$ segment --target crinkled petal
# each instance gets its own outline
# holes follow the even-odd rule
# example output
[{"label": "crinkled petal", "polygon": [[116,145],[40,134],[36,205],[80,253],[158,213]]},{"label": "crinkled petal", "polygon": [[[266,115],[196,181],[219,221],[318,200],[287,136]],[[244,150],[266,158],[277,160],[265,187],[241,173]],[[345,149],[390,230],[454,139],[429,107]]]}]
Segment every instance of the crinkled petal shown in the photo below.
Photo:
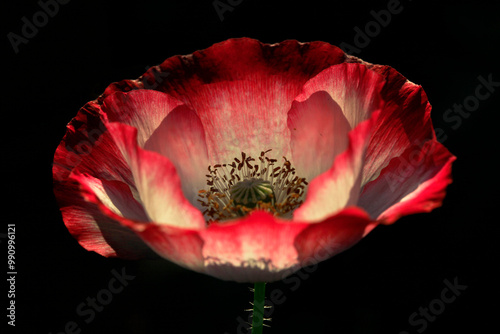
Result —
[{"label": "crinkled petal", "polygon": [[103,214],[95,205],[84,200],[81,193],[81,185],[69,176],[73,173],[85,174],[101,180],[113,180],[127,184],[132,194],[136,192],[130,170],[109,134],[100,116],[98,107],[93,101],[84,106],[67,126],[67,132],[55,152],[53,168],[54,193],[61,210],[63,220],[70,233],[85,249],[96,252],[107,257],[117,257],[133,259],[145,257],[155,257],[156,255],[143,241],[128,229]]},{"label": "crinkled petal", "polygon": [[114,141],[107,130],[106,126],[101,117],[99,107],[93,102],[88,102],[78,113],[76,117],[71,120],[67,127],[67,131],[63,139],[57,148],[54,156],[53,171],[54,182],[57,183],[65,181],[77,166],[79,173],[86,173],[98,178],[123,181],[129,185],[133,186],[132,176],[127,164],[123,158]]},{"label": "crinkled petal", "polygon": [[[382,76],[386,81],[381,91],[381,95],[385,102],[384,106],[370,140],[366,155],[362,185],[378,177],[381,171],[394,157],[398,157],[407,149],[413,145],[417,144],[421,145],[427,141],[435,138],[430,115],[431,109],[428,99],[422,87],[409,81],[401,74],[389,66],[366,64],[368,68]],[[352,57],[347,61],[353,61]],[[353,58],[357,61],[360,59]]]},{"label": "crinkled petal", "polygon": [[147,258],[155,258],[157,256],[145,242],[132,231],[104,213],[100,209],[96,204],[88,201],[83,197],[81,185],[73,179],[62,182],[55,183],[54,190],[60,207],[64,222],[72,236],[77,239],[80,245],[89,251],[93,251],[105,257],[117,257],[130,259]]},{"label": "crinkled petal", "polygon": [[445,147],[435,140],[430,140],[421,147],[417,145],[410,147],[399,157],[393,158],[387,167],[383,169],[379,177],[365,186],[359,200],[358,204],[368,212],[372,218],[386,224],[392,223],[402,216],[417,213],[428,212],[441,205],[444,198],[447,185],[451,183],[451,166],[455,158]]}]

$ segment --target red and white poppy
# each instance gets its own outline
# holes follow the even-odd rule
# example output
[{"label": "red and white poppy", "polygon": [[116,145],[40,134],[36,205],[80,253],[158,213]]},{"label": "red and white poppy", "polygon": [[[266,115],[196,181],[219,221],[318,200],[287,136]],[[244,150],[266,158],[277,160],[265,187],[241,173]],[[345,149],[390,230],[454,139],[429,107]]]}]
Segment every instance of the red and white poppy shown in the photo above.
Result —
[{"label": "red and white poppy", "polygon": [[391,224],[404,215],[430,211],[442,204],[446,187],[451,181],[451,165],[455,158],[436,139],[430,116],[431,107],[423,90],[390,67],[370,64],[344,53],[341,49],[324,42],[301,43],[290,40],[275,44],[265,44],[249,38],[231,39],[190,55],[171,57],[136,80],[126,80],[111,84],[99,98],[86,104],[68,125],[67,132],[55,153],[53,172],[55,193],[67,228],[83,247],[107,257],[139,258],[156,254],[181,266],[223,279],[244,282],[267,282],[281,279],[302,267],[320,262],[354,245],[379,224]]}]

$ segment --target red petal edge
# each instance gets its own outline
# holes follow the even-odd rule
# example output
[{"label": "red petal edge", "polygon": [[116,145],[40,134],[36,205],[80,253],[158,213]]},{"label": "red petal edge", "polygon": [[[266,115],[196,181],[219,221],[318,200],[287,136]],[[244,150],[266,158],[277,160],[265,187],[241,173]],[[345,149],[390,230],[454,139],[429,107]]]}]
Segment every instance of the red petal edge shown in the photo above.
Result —
[{"label": "red petal edge", "polygon": [[90,188],[84,186],[82,189],[86,200],[94,204],[110,219],[119,222],[133,231],[161,256],[183,267],[210,275],[221,279],[242,282],[270,282],[282,279],[291,274],[303,266],[318,263],[347,249],[359,241],[365,234],[365,229],[373,222],[363,210],[355,207],[346,209],[320,223],[294,222],[279,219],[266,212],[257,211],[242,219],[224,223],[214,223],[204,230],[193,230],[130,220],[116,214],[100,201]]},{"label": "red petal edge", "polygon": [[446,187],[452,182],[451,171],[452,163],[457,159],[443,145],[434,140],[430,140],[421,147],[415,145],[409,148],[400,156],[391,160],[388,166],[383,169],[379,177],[365,186],[359,200],[358,205],[368,211],[372,218],[384,224],[391,224],[402,216],[424,212],[429,212],[441,205],[446,193]]}]

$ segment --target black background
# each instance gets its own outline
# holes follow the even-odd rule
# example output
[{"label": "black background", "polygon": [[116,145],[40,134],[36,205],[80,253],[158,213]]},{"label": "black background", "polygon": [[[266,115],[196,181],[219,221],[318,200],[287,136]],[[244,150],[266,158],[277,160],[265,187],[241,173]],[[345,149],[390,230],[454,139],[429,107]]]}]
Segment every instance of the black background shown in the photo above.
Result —
[{"label": "black background", "polygon": [[[385,9],[389,1],[306,1],[302,2],[245,0],[225,14],[222,22],[210,1],[92,1],[74,0],[59,7],[59,12],[15,53],[6,36],[8,32],[21,33],[24,15],[30,20],[40,8],[36,1],[3,3],[3,60],[2,134],[3,224],[16,223],[16,333],[60,333],[69,321],[75,321],[82,333],[238,333],[238,317],[246,318],[250,298],[249,285],[223,281],[186,270],[165,261],[128,261],[104,258],[81,248],[66,230],[52,193],[51,163],[54,151],[65,132],[65,126],[86,102],[96,98],[111,82],[139,77],[146,69],[175,54],[187,54],[232,37],[251,37],[270,43],[291,39],[302,41],[322,40],[337,45],[343,42],[354,45],[355,27],[363,29],[373,18],[370,12]],[[444,112],[475,93],[479,76],[500,82],[499,58],[500,26],[494,1],[400,1],[403,9],[356,55],[369,62],[391,65],[412,81],[423,86],[433,106],[432,122],[448,136],[444,144],[459,158],[454,165],[454,182],[449,188],[443,207],[430,213],[405,217],[392,226],[379,227],[351,249],[320,264],[316,270],[300,279],[300,285],[283,282],[269,283],[267,292],[282,290],[285,301],[272,310],[272,327],[264,333],[385,333],[417,332],[422,326],[411,326],[408,317],[441,296],[445,279],[467,286],[466,290],[425,328],[424,333],[487,332],[498,327],[499,298],[497,269],[499,262],[498,242],[499,222],[495,212],[499,205],[497,128],[500,86],[455,129],[443,119]],[[120,271],[125,267],[126,273],[135,277],[88,325],[76,311],[78,305],[108,286],[113,269]],[[1,239],[2,259],[6,262],[6,235]],[[3,311],[7,306],[7,287],[1,293]]]}]

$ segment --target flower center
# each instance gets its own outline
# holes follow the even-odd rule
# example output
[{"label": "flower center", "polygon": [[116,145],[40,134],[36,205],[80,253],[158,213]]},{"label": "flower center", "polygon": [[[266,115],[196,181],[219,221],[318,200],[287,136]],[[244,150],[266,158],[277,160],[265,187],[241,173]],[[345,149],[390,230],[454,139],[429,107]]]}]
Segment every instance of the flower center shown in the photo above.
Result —
[{"label": "flower center", "polygon": [[208,190],[200,190],[198,200],[205,209],[203,213],[207,217],[208,222],[232,219],[246,215],[255,210],[265,210],[277,216],[284,216],[288,215],[303,202],[304,191],[307,184],[306,180],[295,175],[296,171],[284,156],[282,166],[276,166],[277,159],[272,159],[266,156],[271,150],[261,152],[258,161],[242,152],[240,159],[234,158],[233,162],[226,164],[218,164],[208,167],[207,182]]},{"label": "flower center", "polygon": [[262,179],[250,178],[237,183],[229,189],[231,199],[235,205],[240,205],[244,206],[248,208],[254,208],[259,202],[266,203],[274,203],[274,193],[273,188],[270,182]]}]

